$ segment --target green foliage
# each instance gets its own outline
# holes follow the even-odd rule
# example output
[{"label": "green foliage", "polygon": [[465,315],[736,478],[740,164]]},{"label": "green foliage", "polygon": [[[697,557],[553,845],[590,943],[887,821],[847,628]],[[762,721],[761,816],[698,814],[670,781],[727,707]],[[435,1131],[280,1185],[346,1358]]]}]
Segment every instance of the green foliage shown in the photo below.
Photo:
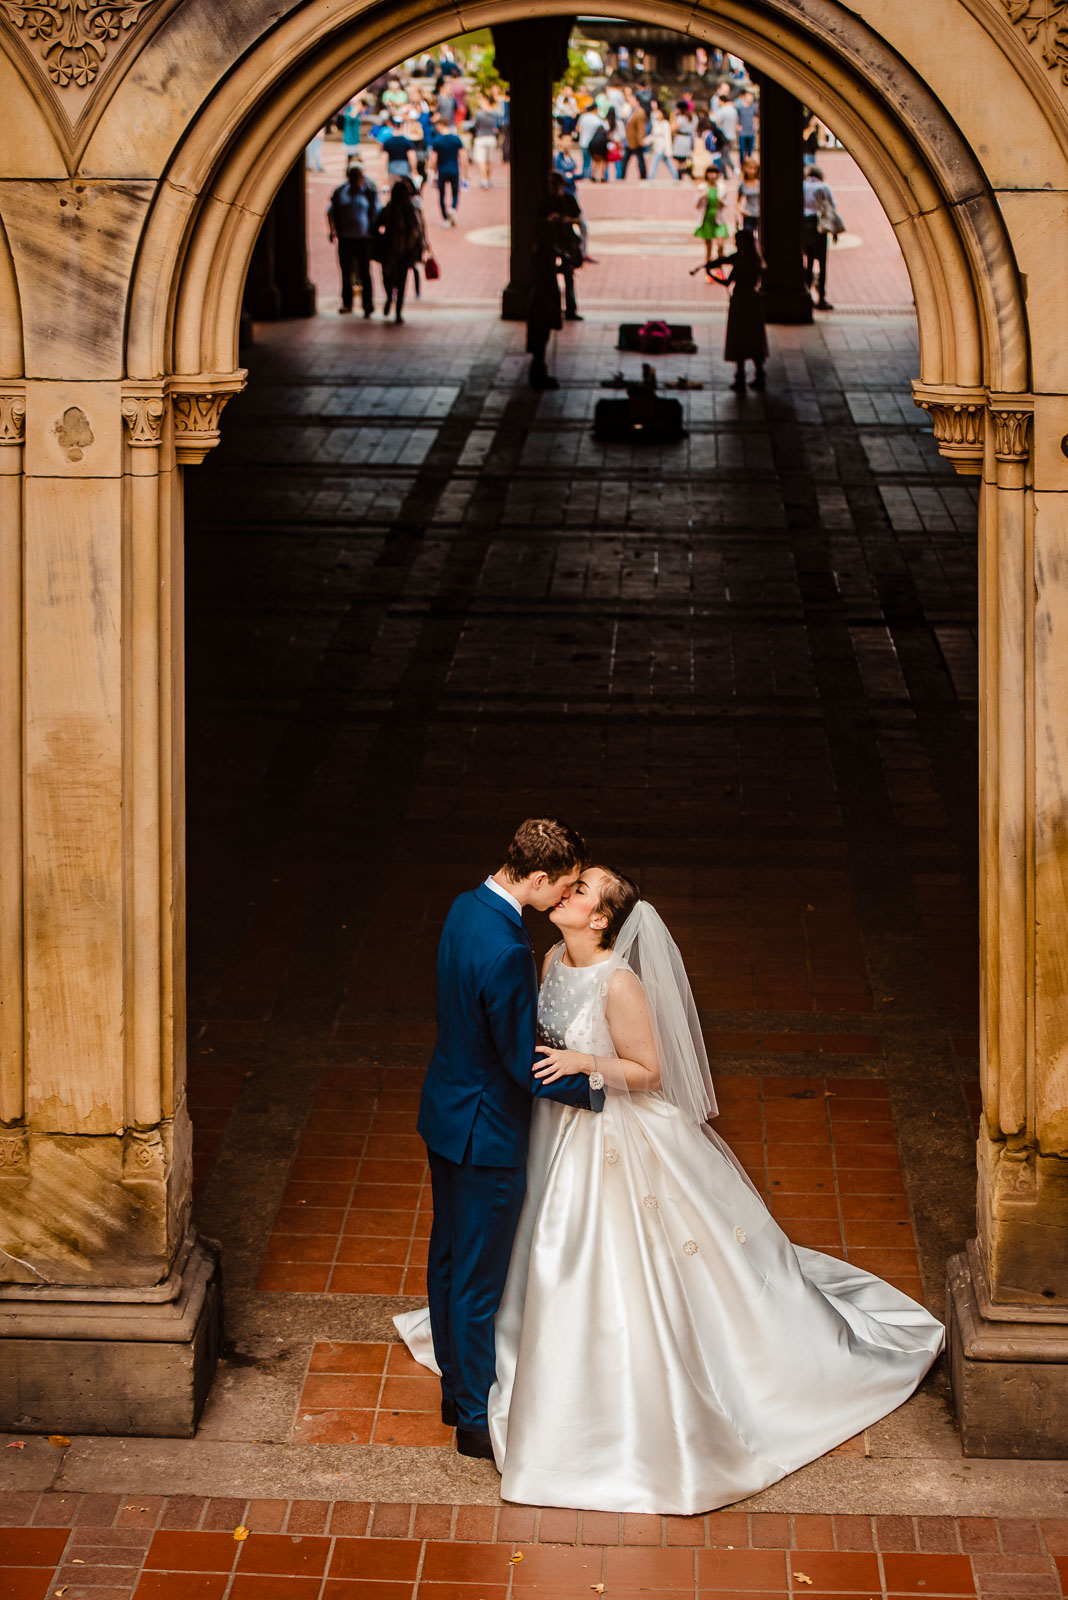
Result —
[{"label": "green foliage", "polygon": [[573,90],[579,90],[590,73],[584,57],[584,46],[572,38],[568,44],[568,64],[562,79],[555,85],[554,92],[565,85]]},{"label": "green foliage", "polygon": [[468,51],[468,74],[477,90],[485,97],[490,88],[503,86],[503,80],[495,65],[495,51],[492,40],[485,46]]}]

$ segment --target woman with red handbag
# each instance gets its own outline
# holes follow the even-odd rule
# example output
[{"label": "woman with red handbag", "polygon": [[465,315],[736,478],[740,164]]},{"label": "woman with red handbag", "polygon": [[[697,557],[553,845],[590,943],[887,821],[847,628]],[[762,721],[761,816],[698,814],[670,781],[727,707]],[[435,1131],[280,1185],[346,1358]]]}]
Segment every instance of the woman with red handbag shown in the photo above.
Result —
[{"label": "woman with red handbag", "polygon": [[408,271],[416,272],[428,249],[421,210],[413,204],[412,187],[408,181],[400,178],[392,187],[389,201],[379,214],[375,226],[375,254],[381,265],[386,296],[384,314],[388,317],[392,304],[396,302],[395,321],[401,323]]}]

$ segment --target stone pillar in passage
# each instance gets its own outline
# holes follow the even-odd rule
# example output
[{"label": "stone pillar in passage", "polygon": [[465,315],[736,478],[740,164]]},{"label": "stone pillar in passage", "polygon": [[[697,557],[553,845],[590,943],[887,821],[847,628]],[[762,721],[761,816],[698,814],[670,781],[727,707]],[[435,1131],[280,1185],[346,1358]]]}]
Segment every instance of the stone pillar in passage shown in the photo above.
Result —
[{"label": "stone pillar in passage", "polygon": [[316,288],[307,276],[307,202],[305,161],[302,155],[286,176],[264,220],[250,263],[243,305],[255,322],[313,316],[316,310]]},{"label": "stone pillar in passage", "polygon": [[[191,1128],[185,1093],[183,729],[181,473],[217,440],[218,413],[242,375],[132,382],[105,374],[118,349],[122,319],[82,342],[72,317],[68,341],[56,353],[31,329],[26,366],[81,371],[77,380],[46,376],[0,381],[0,849],[0,1346],[0,1430],[191,1436],[214,1373],[222,1329],[217,1256],[191,1226]],[[108,258],[102,246],[83,250],[81,272],[99,284]],[[91,196],[120,216],[123,197]]]},{"label": "stone pillar in passage", "polygon": [[510,170],[510,245],[509,282],[502,295],[502,318],[522,322],[527,314],[530,289],[530,272],[537,214],[547,195],[548,176],[552,161],[552,85],[563,75],[567,65],[567,45],[573,18],[546,17],[498,25],[493,28],[496,67],[509,84]]},{"label": "stone pillar in passage", "polygon": [[803,214],[802,107],[798,99],[774,81],[762,76],[760,80],[760,249],[765,263],[761,293],[766,322],[778,324],[804,324],[813,321],[812,297],[804,281]]},{"label": "stone pillar in passage", "polygon": [[948,1262],[946,1317],[953,1397],[965,1453],[971,1457],[1068,1458],[1068,984],[1065,980],[1068,910],[1064,887],[1068,807],[1068,728],[1064,713],[1068,665],[1068,607],[1062,572],[1068,541],[1068,398],[916,384],[913,397],[931,416],[941,451],[961,473],[979,476],[980,953],[980,1067],[983,1103],[978,1135],[977,1237]]}]

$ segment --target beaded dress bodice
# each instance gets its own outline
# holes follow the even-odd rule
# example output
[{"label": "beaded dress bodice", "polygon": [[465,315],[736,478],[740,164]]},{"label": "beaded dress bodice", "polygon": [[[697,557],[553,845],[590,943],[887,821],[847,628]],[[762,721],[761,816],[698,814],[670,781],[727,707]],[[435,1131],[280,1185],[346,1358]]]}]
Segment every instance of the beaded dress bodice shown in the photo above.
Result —
[{"label": "beaded dress bodice", "polygon": [[611,1043],[603,1017],[602,987],[607,980],[608,962],[596,963],[588,967],[574,968],[562,964],[562,945],[554,954],[540,991],[538,1018],[538,1041],[554,1048],[607,1053]]}]

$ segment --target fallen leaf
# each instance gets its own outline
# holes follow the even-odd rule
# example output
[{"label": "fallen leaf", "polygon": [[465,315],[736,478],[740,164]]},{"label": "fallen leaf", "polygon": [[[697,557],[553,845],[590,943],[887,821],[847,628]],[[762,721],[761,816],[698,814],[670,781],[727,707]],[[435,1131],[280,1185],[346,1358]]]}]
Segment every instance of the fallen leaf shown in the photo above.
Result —
[{"label": "fallen leaf", "polygon": [[54,1590],[54,1596],[61,1596],[65,1594],[69,1586],[63,1585]]},{"label": "fallen leaf", "polygon": [[793,1574],[794,1579],[801,1583],[809,1585],[813,1584],[813,1579],[802,1572],[795,1571]]},{"label": "fallen leaf", "polygon": [[524,1559],[522,1552],[515,1552],[509,1559],[511,1564],[515,1565],[523,1561]]},{"label": "fallen leaf", "polygon": [[12,1441],[5,1447],[20,1450],[25,1450],[25,1441]]},{"label": "fallen leaf", "polygon": [[71,1564],[85,1564],[84,1560],[80,1558],[71,1558]]},{"label": "fallen leaf", "polygon": [[52,1445],[58,1448],[63,1447],[68,1447],[71,1441],[68,1437],[56,1434],[48,1436],[48,1442]]},{"label": "fallen leaf", "polygon": [[598,1583],[590,1586],[591,1590],[599,1594],[603,1594],[606,1586],[602,1583]]},{"label": "fallen leaf", "polygon": [[235,1541],[245,1541],[249,1536],[250,1531],[248,1527],[240,1525],[235,1528],[233,1536]]}]

